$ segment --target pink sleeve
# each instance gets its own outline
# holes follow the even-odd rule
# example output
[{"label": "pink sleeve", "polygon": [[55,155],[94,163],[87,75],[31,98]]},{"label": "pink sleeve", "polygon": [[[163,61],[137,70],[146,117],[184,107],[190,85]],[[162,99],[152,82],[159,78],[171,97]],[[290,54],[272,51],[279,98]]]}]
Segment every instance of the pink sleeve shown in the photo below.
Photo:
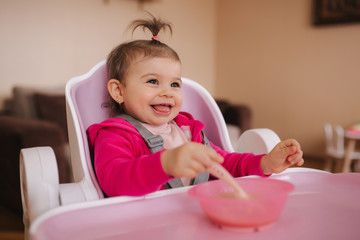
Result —
[{"label": "pink sleeve", "polygon": [[96,174],[103,191],[109,196],[139,196],[156,191],[162,188],[164,184],[172,178],[163,171],[160,159],[161,151],[151,154],[142,138],[127,134],[125,131],[116,129],[103,129],[98,132],[94,146],[94,161]]},{"label": "pink sleeve", "polygon": [[217,153],[224,157],[224,161],[223,166],[235,177],[239,177],[251,175],[256,175],[264,177],[268,177],[270,175],[264,175],[261,169],[260,165],[261,159],[265,154],[257,155],[255,155],[251,153],[229,153],[216,146],[211,143],[211,145]]}]

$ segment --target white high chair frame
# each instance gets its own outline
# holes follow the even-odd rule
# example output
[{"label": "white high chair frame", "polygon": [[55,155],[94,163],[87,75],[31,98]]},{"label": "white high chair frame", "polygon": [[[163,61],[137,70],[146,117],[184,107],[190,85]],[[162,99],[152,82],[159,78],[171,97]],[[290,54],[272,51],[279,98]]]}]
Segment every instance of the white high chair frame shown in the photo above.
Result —
[{"label": "white high chair frame", "polygon": [[[52,209],[67,205],[78,203],[74,208],[81,207],[81,203],[99,200],[104,197],[95,175],[91,162],[86,130],[91,125],[109,118],[108,108],[106,104],[108,96],[106,85],[107,81],[106,62],[102,61],[92,68],[89,72],[84,75],[70,79],[66,85],[66,95],[67,115],[73,183],[59,184],[57,164],[53,150],[49,147],[39,147],[22,149],[20,155],[20,169],[21,191],[24,214],[25,236],[28,237],[28,230],[33,222],[45,213]],[[182,88],[184,101],[182,111],[190,112],[193,116],[206,124],[204,131],[207,137],[215,144],[230,152],[235,151],[231,144],[224,119],[215,101],[206,89],[192,80],[182,78],[183,84]],[[235,147],[237,152],[252,152],[256,154],[267,153],[280,141],[279,137],[272,131],[268,129],[252,129],[243,133]],[[177,192],[179,189],[163,190],[161,194],[155,193],[142,197],[144,198]],[[118,197],[114,201],[128,201],[138,199],[138,197]]]}]

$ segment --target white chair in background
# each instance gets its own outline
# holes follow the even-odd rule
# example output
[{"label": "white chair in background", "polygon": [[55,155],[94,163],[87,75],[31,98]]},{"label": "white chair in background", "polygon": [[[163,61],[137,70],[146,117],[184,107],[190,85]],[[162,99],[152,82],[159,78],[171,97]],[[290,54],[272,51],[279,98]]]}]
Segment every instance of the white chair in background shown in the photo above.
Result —
[{"label": "white chair in background", "polygon": [[[343,127],[342,127],[338,125],[333,126],[329,123],[325,123],[324,126],[326,141],[326,153],[327,157],[324,169],[326,171],[331,171],[336,166],[333,166],[334,160],[336,160],[336,162],[343,161],[345,157],[345,136]],[[360,152],[352,152],[350,156],[350,160],[360,159]]]}]

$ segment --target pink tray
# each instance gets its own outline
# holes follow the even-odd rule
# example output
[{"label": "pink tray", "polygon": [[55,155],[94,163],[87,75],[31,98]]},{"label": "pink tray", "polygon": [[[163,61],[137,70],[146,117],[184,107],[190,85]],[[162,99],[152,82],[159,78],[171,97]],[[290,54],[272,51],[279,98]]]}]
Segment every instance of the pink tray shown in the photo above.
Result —
[{"label": "pink tray", "polygon": [[295,191],[289,195],[287,203],[281,216],[275,223],[266,228],[255,231],[251,229],[238,231],[220,228],[212,223],[203,213],[198,202],[189,196],[186,191],[160,197],[125,202],[121,202],[121,198],[104,199],[99,201],[61,207],[47,212],[34,222],[30,229],[30,234],[32,239],[132,239],[208,239],[255,239],[259,240],[264,239],[287,239],[360,239],[360,173],[336,174],[331,174],[319,172],[292,172],[271,177],[291,182],[295,185]]}]

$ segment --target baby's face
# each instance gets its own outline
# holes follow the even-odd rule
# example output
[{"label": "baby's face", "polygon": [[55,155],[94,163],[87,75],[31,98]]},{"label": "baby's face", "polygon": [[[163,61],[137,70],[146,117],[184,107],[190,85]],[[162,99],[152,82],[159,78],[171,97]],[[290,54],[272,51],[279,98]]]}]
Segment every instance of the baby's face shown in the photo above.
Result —
[{"label": "baby's face", "polygon": [[167,58],[146,58],[135,60],[131,65],[129,71],[125,78],[125,84],[123,87],[122,85],[123,105],[125,112],[142,122],[154,125],[160,125],[168,122],[174,119],[178,114],[182,105],[181,80],[181,63],[177,61]]}]

